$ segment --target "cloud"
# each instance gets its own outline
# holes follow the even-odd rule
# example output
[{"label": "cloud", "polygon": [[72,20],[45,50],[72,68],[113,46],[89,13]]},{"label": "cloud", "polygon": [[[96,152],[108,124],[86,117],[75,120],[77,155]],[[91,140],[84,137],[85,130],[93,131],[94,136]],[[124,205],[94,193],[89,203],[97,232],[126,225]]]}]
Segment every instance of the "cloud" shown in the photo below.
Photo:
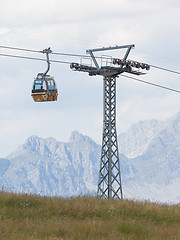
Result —
[{"label": "cloud", "polygon": [[[41,50],[50,46],[54,52],[85,53],[86,49],[112,45],[130,44],[134,43],[137,47],[132,50],[129,57],[133,59],[178,70],[179,66],[179,47],[180,35],[176,28],[180,18],[179,12],[180,6],[180,1],[160,0],[161,1],[132,0],[92,1],[76,0],[33,0],[29,1],[19,0],[2,0],[0,12],[0,27],[1,45],[18,47]],[[37,73],[45,71],[46,63],[38,61],[15,59],[0,57],[1,70],[0,105],[0,129],[1,133],[0,142],[1,157],[7,155],[26,139],[30,135],[36,134],[42,137],[54,137],[61,141],[68,141],[71,131],[76,129],[101,143],[103,108],[103,82],[102,77],[89,77],[87,73],[73,72],[67,64],[51,64],[50,74],[54,76],[59,89],[59,99],[57,103],[35,104],[30,97],[33,80]],[[128,127],[133,123],[142,119],[153,118],[164,119],[179,110],[179,95],[171,93],[119,77],[117,86],[118,132]],[[179,79],[174,75],[151,69],[147,75],[140,78],[180,90]],[[27,56],[45,58],[45,56],[39,54],[6,50],[0,48],[0,53],[18,54]],[[56,56],[49,56],[53,59],[72,62],[80,61],[79,57],[75,58]],[[105,54],[113,54],[118,57],[122,55],[120,50],[116,52],[106,52]]]},{"label": "cloud", "polygon": [[128,100],[118,103],[118,105],[117,124],[119,133],[125,131],[131,126],[132,122],[136,123],[142,120],[154,119],[163,121],[179,112],[179,104],[178,104],[180,101],[179,96],[180,95],[172,93],[168,94],[163,97],[152,97],[147,99],[140,96],[138,99],[137,96],[134,100],[126,101]]}]

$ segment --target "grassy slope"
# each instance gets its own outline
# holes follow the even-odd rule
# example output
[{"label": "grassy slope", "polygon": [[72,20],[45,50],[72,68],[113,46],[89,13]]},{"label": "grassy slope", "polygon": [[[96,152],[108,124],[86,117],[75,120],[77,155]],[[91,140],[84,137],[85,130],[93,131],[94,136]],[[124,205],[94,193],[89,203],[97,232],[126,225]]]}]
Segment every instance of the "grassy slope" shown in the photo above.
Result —
[{"label": "grassy slope", "polygon": [[180,239],[180,205],[171,206],[137,202],[131,201],[119,201],[113,200],[109,201],[91,197],[80,197],[67,199],[42,197],[34,196],[9,194],[4,192],[0,192],[0,240],[13,240],[46,239],[50,240],[65,239],[81,239],[85,240],[92,239],[131,239],[136,240],[147,239],[164,239],[162,240]]}]

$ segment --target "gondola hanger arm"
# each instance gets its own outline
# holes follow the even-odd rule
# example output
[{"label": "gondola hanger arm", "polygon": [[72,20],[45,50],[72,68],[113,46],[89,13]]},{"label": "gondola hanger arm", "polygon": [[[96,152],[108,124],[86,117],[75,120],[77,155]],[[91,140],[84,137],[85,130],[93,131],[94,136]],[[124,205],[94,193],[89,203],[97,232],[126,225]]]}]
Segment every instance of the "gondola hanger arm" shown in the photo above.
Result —
[{"label": "gondola hanger arm", "polygon": [[48,48],[43,50],[42,52],[46,54],[47,61],[46,59],[47,63],[48,66],[47,69],[43,75],[43,77],[45,77],[50,69],[50,65],[49,54],[53,52],[52,51],[50,48],[51,47]]}]

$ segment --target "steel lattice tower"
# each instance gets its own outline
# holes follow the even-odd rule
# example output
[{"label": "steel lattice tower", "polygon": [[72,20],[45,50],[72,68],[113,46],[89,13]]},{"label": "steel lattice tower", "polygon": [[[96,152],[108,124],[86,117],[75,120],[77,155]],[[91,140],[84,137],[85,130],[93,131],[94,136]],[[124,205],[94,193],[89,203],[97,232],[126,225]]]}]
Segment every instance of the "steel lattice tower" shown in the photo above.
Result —
[{"label": "steel lattice tower", "polygon": [[102,148],[100,166],[99,176],[98,189],[98,195],[101,197],[110,199],[111,198],[123,198],[122,193],[122,187],[121,180],[120,167],[118,147],[116,128],[116,76],[109,77],[105,76],[104,79],[104,112],[103,127]]},{"label": "steel lattice tower", "polygon": [[[116,79],[120,74],[124,72],[137,75],[141,75],[145,73],[139,71],[139,67],[142,69],[149,70],[149,65],[141,63],[134,61],[128,61],[127,58],[130,52],[134,45],[126,45],[122,46],[118,46],[104,48],[92,49],[85,51],[90,54],[92,60],[95,66],[91,66],[77,63],[71,63],[70,67],[76,71],[88,72],[90,76],[100,75],[104,77],[104,109],[103,126],[102,149],[101,154],[99,175],[98,190],[98,195],[103,198],[111,199],[112,198],[123,199],[121,179],[120,166],[118,147],[117,135],[116,130]],[[101,68],[96,58],[93,53],[94,52],[110,50],[116,50],[119,49],[126,49],[123,59],[107,57],[100,59],[107,63],[103,66],[101,61]],[[113,65],[119,65],[117,67]],[[137,71],[134,68],[138,69]]]}]

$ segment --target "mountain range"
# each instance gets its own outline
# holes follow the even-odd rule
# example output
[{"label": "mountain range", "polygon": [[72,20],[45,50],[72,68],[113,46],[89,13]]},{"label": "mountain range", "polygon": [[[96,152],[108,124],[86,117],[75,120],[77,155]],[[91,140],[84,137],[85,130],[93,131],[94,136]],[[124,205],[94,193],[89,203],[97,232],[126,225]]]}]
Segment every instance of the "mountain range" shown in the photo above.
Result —
[{"label": "mountain range", "polygon": [[[87,194],[95,194],[97,190],[98,176],[100,162],[101,146],[97,144],[90,138],[81,134],[75,130],[67,143],[60,142],[53,138],[42,139],[36,136],[32,136],[27,139],[25,143],[18,147],[18,149],[5,158],[0,158],[0,180],[1,188],[5,188],[7,191],[22,192],[52,196],[61,196],[66,197]],[[174,116],[164,121],[151,120],[141,121],[131,126],[126,132],[122,133],[118,136],[123,194],[125,198],[131,198],[141,200],[146,200],[173,203],[180,203],[180,112]]]}]

